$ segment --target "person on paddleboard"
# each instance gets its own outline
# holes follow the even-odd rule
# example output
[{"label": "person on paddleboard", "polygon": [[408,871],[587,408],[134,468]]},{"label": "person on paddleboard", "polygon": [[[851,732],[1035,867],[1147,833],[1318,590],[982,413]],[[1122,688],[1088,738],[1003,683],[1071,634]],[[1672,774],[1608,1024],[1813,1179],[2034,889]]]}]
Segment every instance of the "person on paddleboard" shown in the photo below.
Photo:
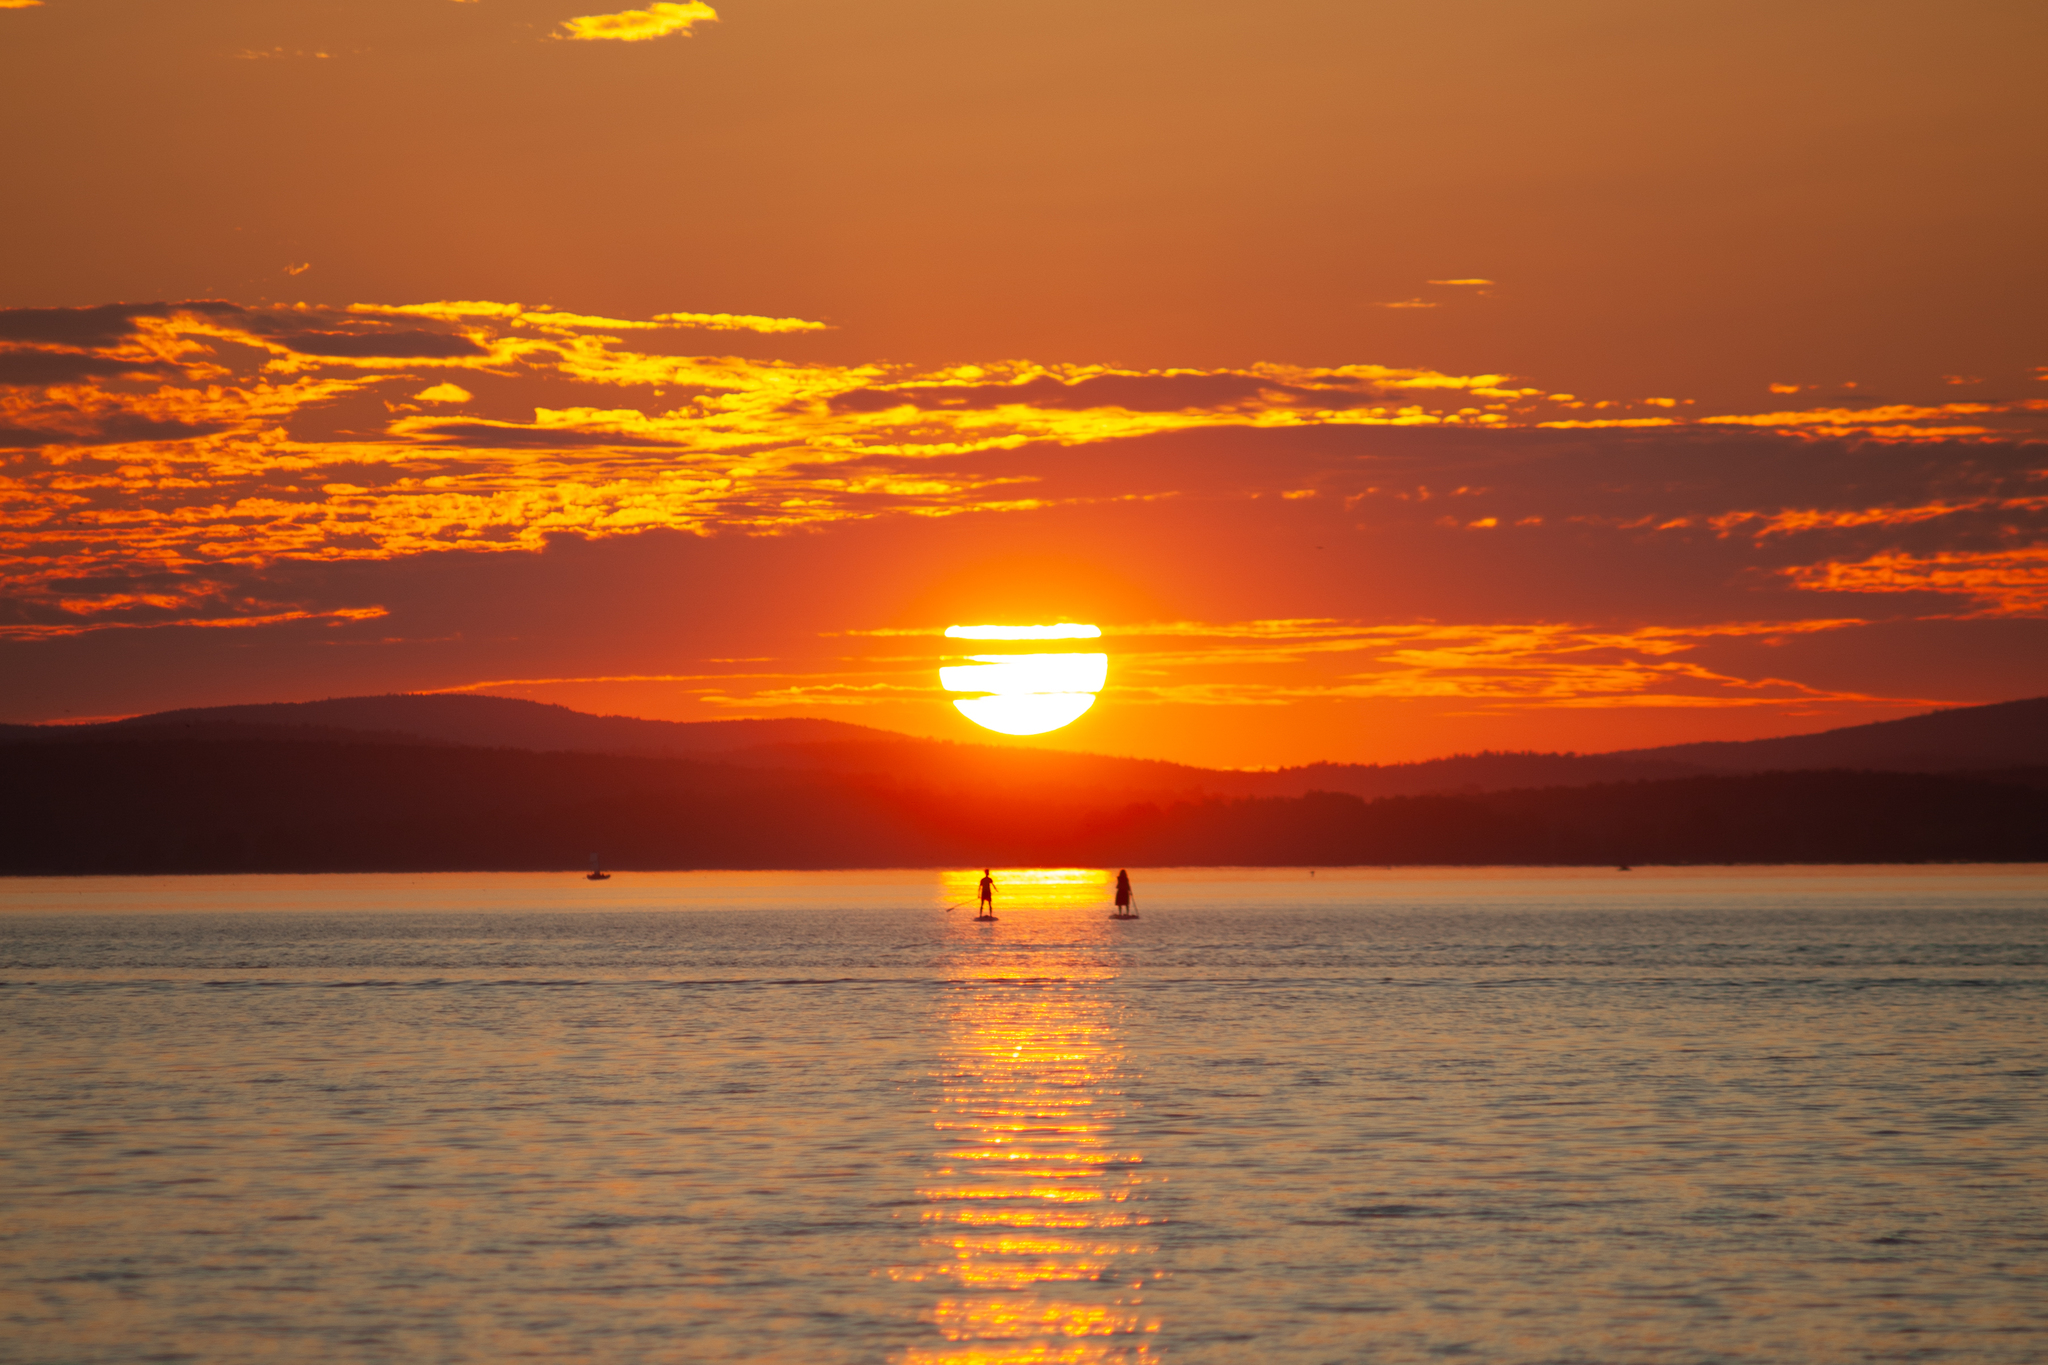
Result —
[{"label": "person on paddleboard", "polygon": [[978,910],[993,914],[993,895],[994,885],[991,870],[984,868],[984,874],[979,883]]},{"label": "person on paddleboard", "polygon": [[1117,875],[1115,890],[1115,907],[1120,914],[1128,912],[1131,906],[1132,890],[1130,879],[1127,870],[1120,870]]}]

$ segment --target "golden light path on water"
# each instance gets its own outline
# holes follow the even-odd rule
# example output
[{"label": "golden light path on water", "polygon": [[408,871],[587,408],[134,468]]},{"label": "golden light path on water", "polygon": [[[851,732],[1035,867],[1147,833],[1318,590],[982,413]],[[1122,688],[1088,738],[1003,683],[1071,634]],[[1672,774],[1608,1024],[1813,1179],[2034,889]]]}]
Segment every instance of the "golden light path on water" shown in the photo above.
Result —
[{"label": "golden light path on water", "polygon": [[[985,653],[966,656],[970,663],[940,668],[941,685],[949,691],[982,694],[953,700],[954,707],[983,729],[1019,736],[1046,733],[1069,724],[1090,709],[1107,680],[1107,654],[1037,650],[1023,653]],[[977,625],[949,627],[945,633],[950,639],[1028,643],[1099,638],[1102,632],[1094,625],[1067,622],[1048,625]]]},{"label": "golden light path on water", "polygon": [[[931,1282],[939,1291],[930,1316],[943,1344],[912,1349],[902,1365],[1133,1365],[1158,1359],[1149,1340],[1160,1324],[1145,1306],[1145,1290],[1157,1276],[1145,1200],[1148,1178],[1141,1155],[1119,1140],[1131,1113],[1120,1009],[1101,988],[1117,974],[1111,969],[1025,966],[973,949],[963,953],[947,1000],[941,1100],[933,1121],[937,1142],[929,1183],[922,1187],[925,1263],[891,1272],[899,1280]],[[997,872],[999,914],[1107,905],[1108,876],[1091,868]],[[975,879],[963,878],[947,892],[971,896]],[[1002,921],[983,930],[995,945]]]}]

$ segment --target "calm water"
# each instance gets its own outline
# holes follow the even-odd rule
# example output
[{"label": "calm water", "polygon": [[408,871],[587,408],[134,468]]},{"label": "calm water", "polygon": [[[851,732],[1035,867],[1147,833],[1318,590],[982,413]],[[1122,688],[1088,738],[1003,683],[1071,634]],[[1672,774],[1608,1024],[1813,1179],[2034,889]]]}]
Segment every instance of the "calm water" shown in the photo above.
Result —
[{"label": "calm water", "polygon": [[1109,922],[1107,873],[1000,871],[999,924],[970,922],[973,874],[623,874],[608,884],[532,876],[102,879],[0,883],[0,1359],[29,1362],[238,1361],[1347,1362],[2047,1361],[2048,868],[1974,870],[1543,874],[1136,872],[1141,922]]}]

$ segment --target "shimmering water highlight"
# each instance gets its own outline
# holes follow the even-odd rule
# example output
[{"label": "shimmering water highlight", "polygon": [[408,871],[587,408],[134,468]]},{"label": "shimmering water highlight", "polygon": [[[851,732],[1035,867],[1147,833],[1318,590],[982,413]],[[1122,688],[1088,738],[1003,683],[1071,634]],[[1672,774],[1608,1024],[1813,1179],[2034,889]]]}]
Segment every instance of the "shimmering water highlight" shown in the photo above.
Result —
[{"label": "shimmering water highlight", "polygon": [[0,915],[0,1358],[30,1362],[452,1360],[934,1362],[1424,1362],[2042,1361],[2048,874],[2020,869],[1527,873],[1135,872],[1144,920],[1108,921],[1109,869],[998,869],[997,924],[970,920],[978,873],[623,875],[609,883],[511,876],[51,880],[9,883]]}]

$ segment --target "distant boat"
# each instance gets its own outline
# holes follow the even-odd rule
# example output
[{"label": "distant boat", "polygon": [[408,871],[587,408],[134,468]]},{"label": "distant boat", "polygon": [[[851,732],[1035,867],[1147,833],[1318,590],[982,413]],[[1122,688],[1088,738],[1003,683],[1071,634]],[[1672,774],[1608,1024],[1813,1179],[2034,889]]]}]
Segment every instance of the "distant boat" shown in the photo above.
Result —
[{"label": "distant boat", "polygon": [[598,855],[594,853],[590,855],[589,861],[591,870],[586,876],[587,881],[601,881],[610,879],[610,874],[601,870]]}]

